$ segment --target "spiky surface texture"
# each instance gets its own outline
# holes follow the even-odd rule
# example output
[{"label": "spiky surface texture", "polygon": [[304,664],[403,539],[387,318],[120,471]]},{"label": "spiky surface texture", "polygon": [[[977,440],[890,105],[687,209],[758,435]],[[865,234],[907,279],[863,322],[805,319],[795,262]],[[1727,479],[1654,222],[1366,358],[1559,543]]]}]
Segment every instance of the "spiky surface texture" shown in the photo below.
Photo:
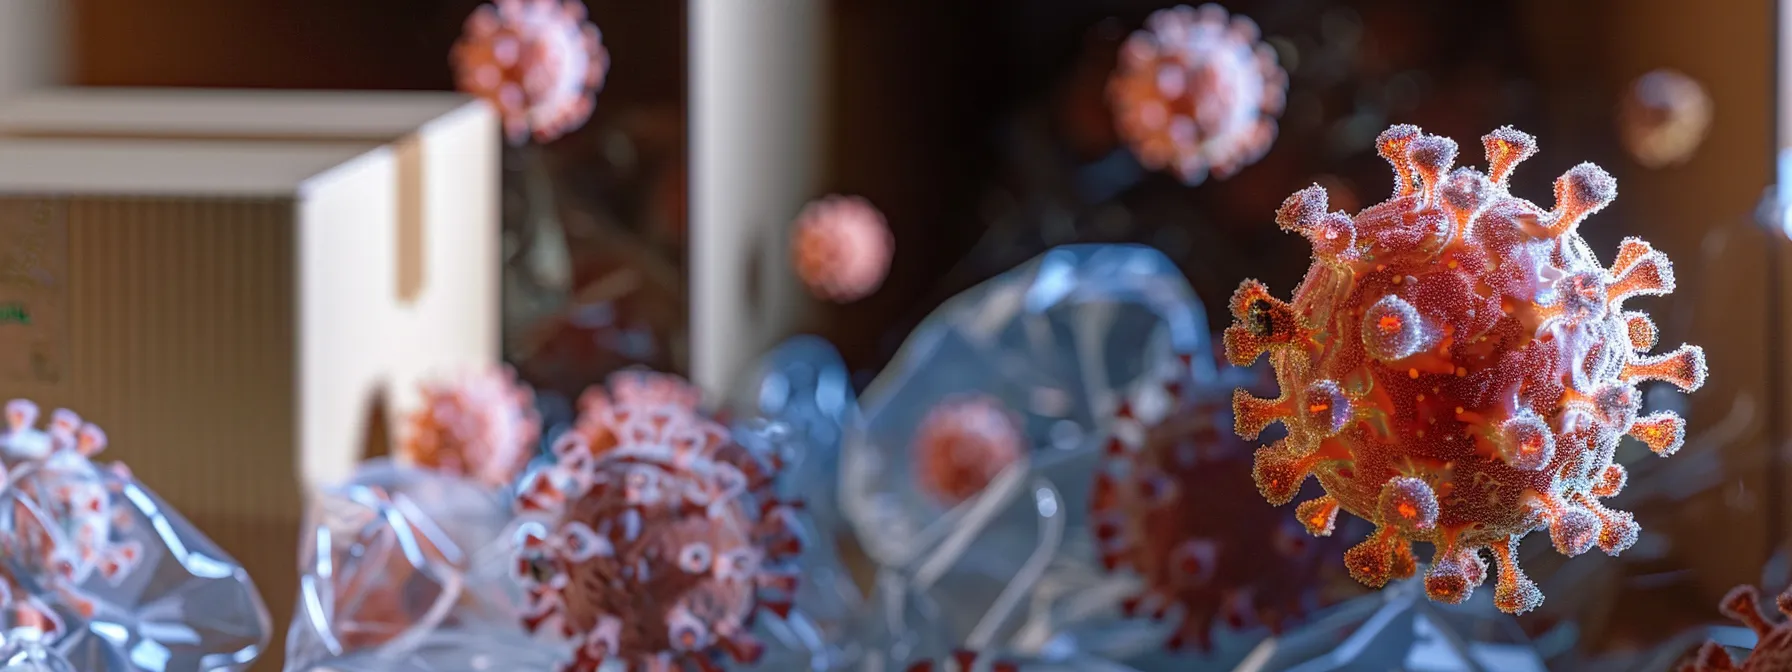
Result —
[{"label": "spiky surface texture", "polygon": [[813,295],[824,300],[839,303],[856,301],[876,291],[888,273],[894,250],[894,239],[883,215],[869,201],[860,197],[835,195],[808,204],[795,220],[791,235],[791,263],[796,274]]},{"label": "spiky surface texture", "polygon": [[1338,546],[1328,540],[1315,541],[1273,507],[1239,502],[1251,496],[1248,477],[1251,467],[1249,447],[1225,431],[1230,415],[1223,403],[1193,393],[1188,356],[1181,357],[1177,375],[1166,377],[1162,390],[1169,403],[1160,420],[1142,420],[1129,402],[1119,406],[1090,503],[1101,560],[1108,571],[1131,571],[1143,578],[1143,588],[1122,605],[1127,615],[1179,621],[1168,647],[1208,650],[1216,623],[1236,630],[1261,624],[1276,631],[1317,604],[1317,573],[1324,559],[1337,556]]},{"label": "spiky surface texture", "polygon": [[551,141],[582,126],[590,117],[595,97],[606,76],[610,58],[596,26],[588,21],[585,6],[578,0],[498,0],[492,4],[482,5],[467,19],[462,36],[449,55],[460,90],[488,101],[497,110],[507,138],[514,144]]},{"label": "spiky surface texture", "polygon": [[1266,154],[1277,134],[1275,119],[1283,110],[1288,79],[1272,48],[1261,41],[1258,26],[1246,16],[1230,16],[1221,6],[1209,3],[1194,9],[1185,5],[1152,13],[1144,30],[1136,31],[1122,46],[1118,66],[1107,85],[1120,137],[1132,147],[1141,164],[1152,170],[1169,170],[1189,185],[1201,184],[1209,175],[1224,180]]},{"label": "spiky surface texture", "polygon": [[1547,527],[1557,550],[1572,557],[1596,545],[1614,555],[1634,543],[1639,529],[1630,514],[1605,508],[1598,500],[1618,493],[1627,476],[1612,454],[1626,431],[1665,457],[1683,442],[1684,420],[1667,412],[1639,418],[1639,383],[1659,379],[1691,392],[1705,381],[1703,350],[1689,345],[1662,355],[1645,355],[1655,344],[1656,328],[1644,313],[1623,310],[1629,298],[1670,293],[1675,283],[1667,257],[1640,239],[1626,238],[1609,270],[1600,264],[1576,230],[1581,221],[1616,198],[1615,180],[1596,165],[1581,163],[1556,180],[1554,210],[1509,194],[1506,178],[1537,147],[1530,136],[1507,127],[1483,138],[1490,171],[1453,167],[1456,143],[1403,124],[1382,133],[1377,144],[1397,175],[1394,197],[1354,215],[1327,211],[1327,194],[1317,185],[1294,194],[1277,213],[1278,225],[1307,236],[1315,248],[1314,263],[1290,304],[1277,299],[1258,281],[1245,281],[1230,303],[1236,322],[1224,333],[1227,355],[1242,366],[1268,353],[1281,391],[1273,400],[1235,393],[1236,431],[1248,439],[1276,421],[1287,427],[1288,437],[1258,451],[1253,474],[1261,493],[1274,504],[1286,504],[1309,475],[1317,478],[1328,494],[1300,504],[1296,515],[1314,534],[1327,535],[1340,508],[1376,523],[1376,532],[1344,557],[1351,575],[1372,588],[1415,572],[1411,541],[1428,541],[1436,548],[1425,584],[1431,599],[1460,603],[1486,576],[1480,549],[1490,549],[1499,563],[1494,601],[1504,612],[1521,613],[1540,605],[1543,596],[1517,565],[1515,551],[1524,534]]},{"label": "spiky surface texture", "polygon": [[1678,71],[1663,69],[1649,72],[1637,79],[1621,102],[1618,115],[1620,137],[1626,150],[1644,167],[1661,168],[1682,163],[1690,159],[1704,140],[1713,117],[1713,101],[1699,82]]},{"label": "spiky surface texture", "polygon": [[526,464],[536,453],[541,421],[534,405],[534,393],[527,385],[517,382],[514,370],[504,367],[464,375],[454,380],[427,383],[422,387],[423,405],[409,417],[397,454],[400,460],[411,465],[470,478],[495,488],[512,484]]},{"label": "spiky surface texture", "polygon": [[[1719,606],[1721,613],[1747,626],[1755,632],[1758,639],[1754,649],[1740,665],[1736,663],[1721,644],[1708,642],[1702,646],[1693,662],[1681,665],[1678,672],[1722,672],[1739,670],[1743,672],[1782,672],[1792,669],[1792,622],[1773,623],[1762,609],[1760,595],[1754,586],[1738,586],[1728,593]],[[1792,616],[1792,588],[1776,597],[1776,607],[1781,614]]]},{"label": "spiky surface texture", "polygon": [[914,455],[915,477],[920,489],[947,506],[956,505],[980,493],[997,475],[1023,457],[1026,440],[1022,434],[1017,416],[998,399],[987,395],[951,396],[937,403],[923,419],[910,447]]},{"label": "spiky surface texture", "polygon": [[733,441],[727,429],[697,413],[684,381],[657,374],[624,373],[615,378],[608,393],[588,393],[579,429],[565,434],[554,446],[555,464],[525,479],[517,501],[523,538],[518,570],[532,602],[525,624],[533,631],[549,631],[576,640],[576,658],[567,671],[592,672],[612,660],[633,671],[722,670],[724,657],[745,663],[758,660],[765,647],[749,633],[754,616],[763,609],[786,616],[798,578],[786,563],[802,551],[792,503],[777,500],[771,491],[781,466],[774,456],[757,455]]},{"label": "spiky surface texture", "polygon": [[117,541],[116,535],[128,521],[124,510],[112,504],[113,491],[91,458],[107,447],[106,433],[65,408],[52,412],[47,429],[36,428],[41,409],[30,400],[16,399],[6,404],[4,432],[0,432],[0,501],[6,509],[0,512],[0,606],[9,610],[14,623],[32,624],[45,632],[62,628],[60,618],[35,597],[18,590],[18,575],[28,575],[32,583],[54,593],[62,604],[84,617],[92,617],[95,604],[78,590],[93,575],[114,583],[122,580],[141,558],[142,550],[137,542]]}]

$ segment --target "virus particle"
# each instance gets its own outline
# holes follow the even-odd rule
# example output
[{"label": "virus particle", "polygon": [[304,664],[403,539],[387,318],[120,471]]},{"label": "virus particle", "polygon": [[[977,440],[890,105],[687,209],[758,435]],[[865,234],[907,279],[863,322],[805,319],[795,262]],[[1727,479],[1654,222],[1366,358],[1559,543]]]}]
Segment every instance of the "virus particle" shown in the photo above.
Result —
[{"label": "virus particle", "polygon": [[406,432],[398,447],[398,457],[407,464],[473,479],[496,488],[511,484],[535,452],[540,430],[540,419],[534,407],[534,394],[527,386],[517,382],[515,372],[505,367],[463,375],[457,380],[425,383],[422,406],[408,418]]},{"label": "virus particle", "polygon": [[[524,621],[530,631],[555,633],[575,640],[576,654],[568,672],[592,672],[613,660],[629,670],[720,670],[724,658],[748,664],[763,656],[764,646],[748,630],[761,609],[786,617],[799,579],[788,563],[803,549],[792,504],[771,494],[781,467],[774,456],[758,455],[733,441],[726,429],[652,385],[635,390],[619,384],[581,421],[588,429],[600,425],[605,445],[588,445],[582,431],[567,432],[554,445],[555,464],[526,478],[516,504],[524,521],[517,573],[528,590],[531,604]],[[649,402],[643,404],[635,392],[645,390]]]},{"label": "virus particle", "polygon": [[1091,502],[1094,531],[1105,569],[1133,571],[1144,580],[1141,592],[1122,603],[1126,615],[1181,620],[1167,645],[1172,649],[1210,649],[1213,626],[1220,621],[1235,630],[1261,624],[1276,631],[1305,612],[1318,597],[1314,582],[1289,578],[1315,576],[1331,543],[1315,543],[1273,507],[1240,505],[1252,497],[1248,477],[1251,467],[1249,447],[1225,431],[1229,416],[1223,400],[1206,401],[1192,391],[1188,356],[1182,356],[1177,374],[1167,377],[1162,388],[1169,409],[1158,422],[1142,420],[1129,402],[1118,407]]},{"label": "virus particle", "polygon": [[1543,596],[1515,562],[1518,543],[1530,531],[1547,526],[1557,551],[1573,557],[1596,545],[1613,555],[1635,543],[1639,529],[1630,513],[1608,509],[1599,500],[1621,490],[1627,475],[1612,453],[1627,431],[1663,457],[1679,450],[1686,423],[1668,411],[1640,417],[1638,383],[1655,380],[1693,391],[1706,379],[1704,353],[1694,345],[1651,356],[1658,332],[1645,313],[1623,310],[1628,298],[1670,293],[1675,283],[1668,258],[1638,238],[1625,238],[1610,269],[1601,266],[1576,227],[1615,198],[1615,180],[1595,164],[1581,163],[1556,180],[1553,211],[1509,194],[1506,178],[1537,149],[1533,138],[1507,126],[1483,138],[1490,172],[1453,167],[1456,143],[1402,124],[1380,134],[1377,149],[1395,168],[1396,194],[1354,216],[1328,211],[1324,188],[1314,186],[1290,196],[1275,216],[1280,227],[1302,233],[1315,247],[1315,262],[1290,303],[1273,298],[1263,284],[1247,279],[1230,302],[1235,321],[1224,334],[1227,356],[1241,366],[1268,352],[1281,396],[1263,400],[1241,390],[1234,394],[1235,431],[1250,440],[1275,421],[1287,427],[1287,437],[1257,451],[1253,475],[1262,495],[1276,505],[1288,503],[1308,476],[1315,476],[1328,494],[1300,504],[1295,515],[1314,535],[1328,535],[1339,508],[1376,523],[1374,535],[1344,555],[1351,576],[1373,588],[1415,572],[1412,541],[1426,541],[1436,549],[1424,584],[1432,600],[1462,602],[1487,574],[1479,549],[1491,549],[1498,563],[1495,605],[1519,614],[1539,606]]},{"label": "virus particle", "polygon": [[[1744,585],[1731,590],[1718,606],[1722,614],[1746,625],[1757,634],[1757,644],[1744,662],[1738,665],[1718,642],[1708,642],[1700,648],[1694,661],[1681,666],[1678,672],[1717,672],[1737,670],[1744,672],[1778,672],[1792,669],[1792,622],[1773,623],[1761,609],[1759,592],[1752,586]],[[1792,588],[1777,597],[1776,606],[1783,615],[1792,616]]]},{"label": "virus particle", "polygon": [[1239,16],[1230,17],[1222,7],[1209,3],[1197,8],[1181,6],[1156,12],[1148,18],[1145,30],[1135,32],[1121,47],[1118,65],[1107,86],[1119,133],[1147,169],[1171,171],[1190,186],[1202,183],[1209,174],[1224,180],[1264,156],[1277,134],[1275,119],[1283,110],[1288,79],[1271,47],[1259,41],[1259,28],[1250,18]]},{"label": "virus particle", "polygon": [[924,660],[911,663],[904,672],[1020,672],[1020,664],[967,650],[958,650],[946,658],[935,660]]},{"label": "virus particle", "polygon": [[497,111],[508,139],[519,146],[533,137],[536,142],[549,142],[583,125],[592,111],[595,95],[603,83],[610,60],[597,27],[586,20],[585,6],[577,0],[497,0],[494,4],[482,5],[467,19],[463,35],[450,52],[459,90],[488,101]]},{"label": "virus particle", "polygon": [[1618,115],[1620,137],[1626,150],[1642,165],[1649,168],[1661,168],[1683,163],[1691,158],[1705,138],[1713,116],[1713,102],[1699,82],[1677,71],[1663,69],[1649,72],[1637,79],[1621,102]]},{"label": "virus particle", "polygon": [[883,215],[864,198],[835,195],[808,204],[794,222],[791,238],[791,260],[797,276],[817,298],[838,303],[856,301],[877,290],[888,273],[894,249],[894,239]]},{"label": "virus particle", "polygon": [[[5,405],[6,425],[0,436],[0,474],[5,480],[0,489],[0,556],[11,570],[29,575],[34,582],[57,595],[62,602],[84,617],[93,615],[94,603],[77,589],[94,575],[115,583],[135,567],[143,552],[139,543],[114,539],[127,524],[126,509],[112,505],[113,488],[101,470],[89,460],[107,447],[105,432],[65,408],[52,413],[48,429],[37,429],[40,409],[31,401],[19,399]],[[16,605],[33,605],[15,590],[11,590]],[[57,623],[54,613],[43,613],[47,624]]]},{"label": "virus particle", "polygon": [[948,506],[956,505],[978,494],[1002,471],[1022,458],[1025,440],[1016,417],[1000,400],[986,395],[951,396],[936,404],[923,419],[912,444],[917,483],[922,490]]},{"label": "virus particle", "polygon": [[632,369],[610,374],[606,385],[589,388],[578,398],[579,413],[572,430],[583,439],[588,450],[597,455],[603,455],[622,443],[626,438],[616,434],[616,428],[622,426],[617,413],[625,414],[643,409],[675,410],[693,416],[698,415],[701,401],[701,391],[683,379],[673,375],[639,369]]}]

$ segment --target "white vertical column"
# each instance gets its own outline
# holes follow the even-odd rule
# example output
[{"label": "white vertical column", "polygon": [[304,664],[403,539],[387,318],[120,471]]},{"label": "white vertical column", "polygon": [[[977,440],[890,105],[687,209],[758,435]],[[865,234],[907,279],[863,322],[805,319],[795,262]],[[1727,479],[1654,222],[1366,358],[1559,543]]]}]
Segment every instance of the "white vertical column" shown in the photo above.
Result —
[{"label": "white vertical column", "polygon": [[693,380],[710,394],[723,395],[753,359],[795,328],[805,302],[787,264],[786,225],[818,186],[825,113],[823,54],[827,0],[691,0],[689,8],[691,173],[690,336]]},{"label": "white vertical column", "polygon": [[0,98],[27,89],[64,82],[67,74],[67,0],[0,0]]}]

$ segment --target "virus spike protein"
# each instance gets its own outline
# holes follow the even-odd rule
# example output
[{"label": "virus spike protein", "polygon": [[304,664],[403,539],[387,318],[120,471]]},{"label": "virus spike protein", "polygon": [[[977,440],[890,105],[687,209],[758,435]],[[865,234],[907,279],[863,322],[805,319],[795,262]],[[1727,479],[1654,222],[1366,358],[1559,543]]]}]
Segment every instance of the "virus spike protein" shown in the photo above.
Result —
[{"label": "virus spike protein", "polygon": [[[1722,645],[1716,642],[1707,642],[1700,648],[1694,661],[1680,666],[1678,672],[1719,672],[1733,670],[1745,672],[1776,672],[1792,669],[1792,622],[1773,622],[1763,609],[1759,592],[1752,586],[1744,585],[1731,590],[1718,605],[1722,614],[1747,626],[1757,634],[1757,644],[1743,663],[1737,664]],[[1777,597],[1775,606],[1781,614],[1792,617],[1792,588]]]},{"label": "virus spike protein", "polygon": [[1556,207],[1547,210],[1506,191],[1512,168],[1536,152],[1535,139],[1507,126],[1482,139],[1491,173],[1452,167],[1457,145],[1412,126],[1394,126],[1380,136],[1377,147],[1395,173],[1395,196],[1354,215],[1326,212],[1326,192],[1315,185],[1290,197],[1277,214],[1277,224],[1310,238],[1315,250],[1312,268],[1290,302],[1278,301],[1256,280],[1243,283],[1230,303],[1235,320],[1223,337],[1230,361],[1245,366],[1267,352],[1284,396],[1266,401],[1240,391],[1235,400],[1238,430],[1247,437],[1273,422],[1285,425],[1287,437],[1257,452],[1254,476],[1261,494],[1275,504],[1288,502],[1308,476],[1316,477],[1328,495],[1296,509],[1304,527],[1326,534],[1339,507],[1376,523],[1377,532],[1345,556],[1352,575],[1371,587],[1415,572],[1411,542],[1428,541],[1436,550],[1426,584],[1432,599],[1459,603],[1487,573],[1478,549],[1490,549],[1497,563],[1496,605],[1517,614],[1540,605],[1543,596],[1515,564],[1516,543],[1532,530],[1547,527],[1558,551],[1572,556],[1596,545],[1614,555],[1634,542],[1638,528],[1630,515],[1599,504],[1622,487],[1622,473],[1609,471],[1617,442],[1628,432],[1665,457],[1678,449],[1685,421],[1665,411],[1638,419],[1638,382],[1660,379],[1690,392],[1705,382],[1704,352],[1691,345],[1653,357],[1640,352],[1654,345],[1656,330],[1643,313],[1621,310],[1626,298],[1667,293],[1675,286],[1667,258],[1638,239],[1626,239],[1610,269],[1601,266],[1575,229],[1614,199],[1615,180],[1587,162],[1571,169],[1555,183]]},{"label": "virus spike protein", "polygon": [[[520,553],[515,571],[527,589],[532,605],[523,622],[532,631],[553,633],[574,641],[575,658],[567,672],[592,672],[611,661],[631,670],[719,670],[722,658],[751,663],[760,659],[765,647],[747,631],[758,611],[787,616],[798,579],[787,563],[803,549],[791,502],[778,501],[771,492],[779,464],[734,442],[725,428],[700,415],[677,389],[656,383],[664,378],[612,378],[613,390],[586,393],[581,429],[565,433],[554,446],[555,464],[528,477],[518,491]],[[599,447],[586,443],[588,433],[604,441]]]}]

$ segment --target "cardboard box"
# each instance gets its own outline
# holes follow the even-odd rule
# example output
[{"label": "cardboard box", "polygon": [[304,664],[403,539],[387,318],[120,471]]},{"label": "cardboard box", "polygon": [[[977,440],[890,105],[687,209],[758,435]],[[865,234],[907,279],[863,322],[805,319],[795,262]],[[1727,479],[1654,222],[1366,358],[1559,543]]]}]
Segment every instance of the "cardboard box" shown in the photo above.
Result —
[{"label": "cardboard box", "polygon": [[[484,108],[471,108],[460,144],[84,139],[0,139],[0,398],[25,397],[78,411],[114,437],[106,458],[122,461],[250,569],[276,622],[275,640],[261,669],[277,669],[296,590],[296,548],[307,486],[342,480],[362,457],[369,436],[384,436],[390,393],[413,390],[421,376],[495,363],[497,351],[496,129]],[[426,212],[458,213],[458,230],[422,230]]]},{"label": "cardboard box", "polygon": [[[310,145],[389,145],[394,177],[375,179],[396,190],[394,208],[357,214],[396,238],[395,255],[385,261],[396,284],[385,303],[379,336],[395,343],[379,353],[381,390],[362,399],[357,421],[389,423],[386,427],[366,427],[357,443],[313,444],[303,449],[305,483],[313,487],[342,479],[363,454],[383,452],[386,437],[395,436],[406,413],[419,404],[418,382],[463,368],[496,364],[499,351],[499,142],[495,117],[484,103],[450,92],[348,92],[72,87],[41,89],[0,102],[0,136],[33,139],[157,139],[172,142],[289,142]],[[340,418],[318,418],[333,427]]]}]

